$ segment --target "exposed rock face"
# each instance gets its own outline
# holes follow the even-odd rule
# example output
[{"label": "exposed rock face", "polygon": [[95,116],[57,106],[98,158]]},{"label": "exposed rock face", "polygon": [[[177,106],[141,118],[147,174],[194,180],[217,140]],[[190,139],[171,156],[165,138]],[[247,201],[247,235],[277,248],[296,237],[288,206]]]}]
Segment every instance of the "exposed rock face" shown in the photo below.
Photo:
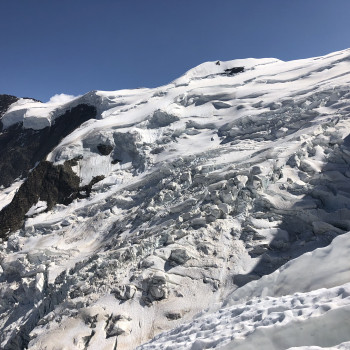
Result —
[{"label": "exposed rock face", "polygon": [[33,171],[29,173],[28,177],[18,190],[10,204],[3,209],[0,213],[0,237],[5,238],[7,233],[18,229],[22,226],[25,215],[32,206],[36,204],[39,200],[43,201],[47,203],[47,210],[51,210],[57,203],[67,205],[78,197],[82,198],[87,196],[91,193],[91,188],[96,182],[101,181],[103,177],[94,178],[89,185],[82,187],[79,186],[80,182],[80,178],[72,171],[71,166],[76,164],[76,160],[66,161],[63,165],[54,166],[51,162],[46,161],[42,161]]},{"label": "exposed rock face", "polygon": [[[18,101],[19,98],[11,95],[1,94],[0,97],[0,119],[4,113],[5,113],[9,106],[17,101]],[[0,130],[1,132],[2,128],[0,125]]]},{"label": "exposed rock face", "polygon": [[113,150],[113,146],[104,144],[99,144],[97,147],[98,151],[102,154],[100,155],[105,155],[105,156],[109,155],[112,151]]},{"label": "exposed rock face", "polygon": [[244,71],[244,67],[232,67],[234,68],[225,69],[225,72],[229,75],[233,75]]},{"label": "exposed rock face", "polygon": [[1,175],[0,180],[0,185],[7,187],[16,179],[20,177],[26,177],[29,170],[34,167],[36,163],[41,161],[63,138],[69,134],[84,122],[96,116],[96,108],[92,106],[80,104],[56,119],[53,125],[40,130],[23,129],[21,123],[13,125],[0,133],[0,171]]},{"label": "exposed rock face", "polygon": [[5,112],[6,112],[10,105],[16,102],[20,98],[11,95],[1,94],[0,97],[0,133],[2,132],[3,128],[3,124],[1,120],[1,118]]},{"label": "exposed rock face", "polygon": [[[73,173],[68,164],[62,165],[55,167],[49,162],[43,161],[29,174],[27,179],[17,192],[11,203],[0,212],[0,233],[2,238],[9,230],[12,231],[21,227],[25,215],[32,206],[37,203],[39,199],[46,202],[49,210],[57,203],[67,204],[76,198],[79,188],[80,178]],[[73,198],[71,196],[73,193]]]},{"label": "exposed rock face", "polygon": [[181,319],[182,316],[180,312],[168,312],[166,315],[167,319],[172,320],[176,320]]}]

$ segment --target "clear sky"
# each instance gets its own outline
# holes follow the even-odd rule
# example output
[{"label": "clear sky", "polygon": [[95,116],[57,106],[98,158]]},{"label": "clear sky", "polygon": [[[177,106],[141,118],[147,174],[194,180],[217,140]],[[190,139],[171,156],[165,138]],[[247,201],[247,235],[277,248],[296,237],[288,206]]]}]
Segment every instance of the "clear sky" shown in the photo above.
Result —
[{"label": "clear sky", "polygon": [[124,88],[153,87],[165,84],[181,75],[187,70],[205,61],[253,57],[274,57],[284,60],[289,60],[322,55],[350,47],[350,0],[0,0],[0,93],[32,97],[46,101],[53,95],[60,93],[78,95],[93,90],[116,90]]}]

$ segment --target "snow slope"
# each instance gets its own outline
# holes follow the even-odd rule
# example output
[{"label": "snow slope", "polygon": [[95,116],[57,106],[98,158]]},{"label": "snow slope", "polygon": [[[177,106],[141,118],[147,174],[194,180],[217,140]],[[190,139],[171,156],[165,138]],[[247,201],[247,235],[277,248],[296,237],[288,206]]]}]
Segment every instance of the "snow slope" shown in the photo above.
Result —
[{"label": "snow slope", "polygon": [[[265,349],[284,349],[305,346],[347,348],[350,339],[346,331],[349,312],[349,267],[346,260],[350,226],[350,102],[350,49],[320,57],[288,62],[271,59],[253,59],[203,63],[169,84],[158,88],[114,91],[96,91],[71,99],[55,99],[45,104],[21,99],[9,107],[1,120],[5,130],[19,122],[27,129],[43,130],[68,110],[84,103],[96,107],[97,117],[82,124],[51,150],[45,159],[57,165],[75,159],[72,169],[79,177],[81,186],[86,186],[98,175],[104,179],[94,184],[89,198],[76,198],[70,205],[56,204],[49,212],[42,197],[28,210],[23,227],[0,244],[0,347],[6,349],[134,349],[164,331],[172,330],[140,348],[164,348],[201,349],[223,346],[245,349],[261,347]],[[0,188],[1,208],[11,202],[25,178],[7,188]],[[244,72],[231,75],[224,70],[243,66]],[[303,337],[291,336],[302,328]],[[339,332],[328,332],[326,327],[337,328]],[[203,316],[192,320],[201,311]]]},{"label": "snow slope", "polygon": [[233,292],[217,312],[199,317],[190,324],[183,325],[167,333],[159,335],[149,343],[137,349],[207,349],[211,348],[226,349],[287,349],[291,347],[304,348],[308,346],[317,345],[322,347],[337,346],[341,343],[347,343],[338,347],[347,349],[350,345],[349,339],[350,303],[350,265],[348,256],[350,247],[350,232],[336,238],[329,246],[315,250],[289,262],[275,272],[260,279],[249,283]]}]

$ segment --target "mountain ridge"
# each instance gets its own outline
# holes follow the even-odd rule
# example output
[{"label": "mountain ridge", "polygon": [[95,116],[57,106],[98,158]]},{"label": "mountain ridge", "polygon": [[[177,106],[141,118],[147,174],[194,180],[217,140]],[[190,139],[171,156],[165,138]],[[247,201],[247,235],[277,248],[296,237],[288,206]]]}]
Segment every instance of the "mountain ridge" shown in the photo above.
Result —
[{"label": "mountain ridge", "polygon": [[[271,59],[253,59],[203,63],[169,84],[153,89],[120,90],[112,92],[94,91],[62,103],[54,102],[46,103],[18,100],[8,105],[2,116],[3,129],[0,134],[1,154],[0,220],[3,238],[0,249],[1,347],[5,349],[134,349],[160,333],[172,329],[175,336],[170,344],[160,336],[155,339],[154,348],[176,347],[176,337],[184,340],[181,349],[202,349],[228,345],[231,341],[225,332],[215,334],[223,339],[217,342],[194,326],[192,338],[181,333],[196,314],[208,308],[219,313],[229,296],[263,281],[262,276],[269,275],[290,261],[297,261],[316,249],[329,246],[334,239],[347,239],[350,228],[350,151],[349,147],[350,51],[346,50],[320,57],[288,62]],[[61,179],[55,173],[68,166],[75,187],[63,200],[53,200],[48,186],[60,194]],[[345,281],[338,280],[333,290],[331,307],[318,315],[341,314],[348,307],[348,296],[338,305],[336,299]],[[293,307],[273,292],[271,296],[280,307],[293,312]],[[315,305],[307,295],[308,304],[303,317],[309,322],[308,312],[316,317]],[[6,210],[16,214],[15,225],[9,227],[4,220]],[[300,293],[316,293],[320,305],[327,303],[323,293],[300,288]],[[296,319],[284,316],[286,327],[292,332]],[[248,346],[252,332],[245,332],[239,346]],[[42,176],[35,175],[45,164],[50,170]],[[233,316],[226,319],[235,330],[237,319]],[[257,330],[261,326],[256,307],[254,314]],[[27,201],[28,205],[20,209],[13,204]],[[213,325],[218,319],[207,314]],[[35,183],[27,191],[29,178]],[[326,320],[331,326],[333,318],[327,316]],[[27,161],[19,160],[13,154],[18,154]],[[277,327],[274,321],[268,327]],[[343,342],[343,332],[338,341]]]}]

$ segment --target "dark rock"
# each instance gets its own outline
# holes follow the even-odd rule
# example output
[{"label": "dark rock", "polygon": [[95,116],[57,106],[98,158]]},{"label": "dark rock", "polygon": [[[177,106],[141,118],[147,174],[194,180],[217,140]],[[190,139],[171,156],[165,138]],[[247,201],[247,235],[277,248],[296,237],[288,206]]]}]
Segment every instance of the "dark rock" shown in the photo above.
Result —
[{"label": "dark rock", "polygon": [[0,133],[3,129],[3,125],[1,119],[2,117],[10,106],[12,104],[16,102],[19,98],[9,95],[4,94],[0,95]]},{"label": "dark rock", "polygon": [[99,144],[97,147],[97,148],[101,155],[105,155],[105,156],[109,155],[112,151],[113,150],[113,146],[104,144]]},{"label": "dark rock", "polygon": [[186,261],[190,259],[190,257],[185,249],[179,248],[180,249],[176,249],[172,250],[169,259],[169,264],[174,266],[178,265],[182,265],[186,263]]},{"label": "dark rock", "polygon": [[42,101],[34,98],[28,97],[20,97],[23,99],[28,99],[32,100],[36,102],[42,103]]},{"label": "dark rock", "polygon": [[11,185],[15,179],[27,176],[29,171],[39,162],[46,157],[49,152],[66,136],[72,132],[84,122],[96,116],[96,108],[92,106],[82,104],[75,107],[56,119],[53,125],[40,130],[23,129],[22,123],[15,124],[0,133],[0,185],[7,187]]},{"label": "dark rock", "polygon": [[179,312],[168,312],[166,315],[167,319],[170,320],[176,320],[182,318],[182,314]]},{"label": "dark rock", "polygon": [[111,163],[113,164],[117,164],[121,162],[122,162],[122,160],[115,158],[117,159],[113,159]]},{"label": "dark rock", "polygon": [[[78,161],[74,159],[65,162],[64,164],[55,166],[51,162],[45,161],[40,162],[38,166],[29,174],[26,180],[21,186],[10,203],[0,211],[0,238],[6,238],[8,232],[11,232],[21,228],[25,219],[25,215],[32,206],[36,204],[39,200],[47,202],[47,211],[52,209],[54,205],[58,203],[66,205],[70,204],[74,199],[87,197],[90,193],[93,185],[104,178],[103,176],[94,177],[88,185],[81,187],[79,186],[80,178],[73,172],[71,167]],[[85,191],[86,195],[82,195],[81,191]]]},{"label": "dark rock", "polygon": [[244,71],[244,67],[232,67],[234,68],[225,69],[225,72],[229,75],[233,75]]},{"label": "dark rock", "polygon": [[162,146],[158,147],[157,147],[151,150],[150,153],[153,154],[159,154],[165,150],[166,149]]},{"label": "dark rock", "polygon": [[[88,185],[83,186],[79,188],[79,198],[82,198],[90,196],[92,188],[92,186],[101,181],[106,177],[102,175],[100,175],[93,177],[93,178]],[[86,196],[82,195],[81,193],[82,191],[86,193]]]},{"label": "dark rock", "polygon": [[16,97],[11,95],[1,94],[0,97],[0,117],[2,117],[9,107],[12,104],[18,101],[20,99]]},{"label": "dark rock", "polygon": [[66,161],[67,164],[71,166],[71,167],[76,166],[78,165],[78,161],[83,159],[83,155],[78,155],[80,156],[77,156],[72,159]]},{"label": "dark rock", "polygon": [[25,215],[30,208],[40,200],[47,202],[47,209],[49,210],[57,203],[67,204],[75,198],[70,198],[74,192],[77,197],[80,179],[71,169],[68,163],[55,167],[51,162],[43,161],[29,174],[27,180],[23,183],[14,197],[10,204],[5,207],[0,213],[0,236],[3,237],[9,231],[14,231],[22,226]]},{"label": "dark rock", "polygon": [[155,300],[159,300],[166,299],[168,296],[168,289],[165,274],[161,272],[157,272],[152,276],[143,281],[144,287],[144,289],[146,292],[145,298],[146,296],[150,303]]}]

